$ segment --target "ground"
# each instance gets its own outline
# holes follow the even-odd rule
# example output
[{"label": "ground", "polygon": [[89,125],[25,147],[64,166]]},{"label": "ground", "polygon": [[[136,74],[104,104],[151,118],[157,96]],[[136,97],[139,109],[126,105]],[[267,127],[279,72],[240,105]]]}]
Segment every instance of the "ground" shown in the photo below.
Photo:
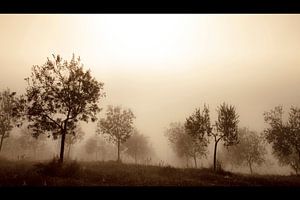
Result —
[{"label": "ground", "polygon": [[258,175],[252,175],[238,174],[222,171],[216,173],[209,169],[187,169],[175,168],[168,166],[158,167],[160,166],[149,166],[130,164],[122,164],[114,162],[78,162],[74,161],[66,162],[62,166],[55,162],[42,162],[42,163],[26,161],[14,161],[0,160],[0,186],[284,186],[295,186],[300,188],[300,176]]}]

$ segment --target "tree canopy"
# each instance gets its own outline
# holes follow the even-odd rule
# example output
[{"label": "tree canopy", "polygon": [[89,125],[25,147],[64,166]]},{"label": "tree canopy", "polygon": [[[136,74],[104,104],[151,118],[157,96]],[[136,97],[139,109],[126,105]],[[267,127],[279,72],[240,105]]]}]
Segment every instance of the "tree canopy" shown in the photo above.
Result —
[{"label": "tree canopy", "polygon": [[257,165],[260,166],[265,160],[266,149],[263,143],[263,138],[257,133],[246,128],[240,128],[239,130],[238,128],[238,133],[239,143],[235,145],[231,146],[227,148],[226,157],[225,159],[230,160],[234,165],[239,166],[248,166],[251,174],[253,173],[253,165]]},{"label": "tree canopy", "polygon": [[100,111],[98,104],[99,99],[104,96],[103,89],[103,83],[98,81],[92,77],[90,70],[85,71],[81,62],[80,57],[75,58],[74,54],[70,61],[64,60],[58,54],[56,57],[54,54],[52,59],[47,59],[46,63],[40,66],[36,65],[32,67],[32,72],[30,77],[25,79],[28,85],[25,96],[26,104],[25,114],[29,122],[29,127],[33,130],[36,135],[47,132],[51,133],[55,139],[60,135],[62,139],[61,141],[60,162],[63,162],[65,137],[68,132],[68,130],[73,129],[77,122],[81,120],[86,122],[90,121],[96,121],[97,117],[96,116]]},{"label": "tree canopy", "polygon": [[132,135],[134,127],[133,126],[133,120],[135,117],[133,113],[130,109],[123,109],[119,106],[108,106],[105,118],[101,118],[97,125],[97,131],[99,134],[103,134],[108,141],[113,143],[117,145],[118,153],[118,161],[120,161],[120,145],[122,144]]},{"label": "tree canopy", "polygon": [[299,173],[300,169],[300,108],[295,107],[291,107],[289,112],[288,119],[286,122],[283,119],[283,114],[284,114],[282,106],[277,106],[268,112],[264,112],[264,118],[265,122],[269,124],[269,127],[264,130],[264,134],[267,141],[272,145],[273,153],[279,160],[282,165],[288,165],[294,169],[297,174]]}]

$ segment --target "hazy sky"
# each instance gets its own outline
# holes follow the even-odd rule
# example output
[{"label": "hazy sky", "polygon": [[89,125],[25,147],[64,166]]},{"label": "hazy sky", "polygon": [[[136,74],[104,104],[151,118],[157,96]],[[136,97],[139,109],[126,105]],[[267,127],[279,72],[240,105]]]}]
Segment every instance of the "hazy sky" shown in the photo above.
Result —
[{"label": "hazy sky", "polygon": [[[104,89],[108,96],[102,102],[103,108],[108,104],[121,105],[127,108],[131,108],[136,115],[136,126],[143,133],[151,137],[154,146],[159,150],[170,152],[167,146],[167,141],[164,135],[164,130],[170,122],[182,121],[198,107],[205,103],[209,104],[213,121],[215,119],[216,107],[224,101],[231,104],[235,105],[240,116],[240,125],[259,131],[265,127],[262,113],[281,103],[286,110],[290,105],[300,106],[300,15],[171,15],[167,14],[157,15],[85,15],[0,15],[0,89],[10,88],[20,93],[24,92],[25,86],[24,78],[30,75],[32,65],[39,65],[44,63],[53,53],[62,55],[64,59],[70,59],[73,53],[80,56],[86,68],[90,68],[97,79],[105,83]],[[94,128],[89,128],[90,133],[94,133]]]}]

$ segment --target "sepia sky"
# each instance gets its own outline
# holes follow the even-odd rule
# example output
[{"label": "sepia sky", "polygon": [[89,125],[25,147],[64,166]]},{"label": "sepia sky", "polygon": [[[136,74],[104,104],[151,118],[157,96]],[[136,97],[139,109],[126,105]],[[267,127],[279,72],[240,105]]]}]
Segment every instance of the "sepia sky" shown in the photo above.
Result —
[{"label": "sepia sky", "polygon": [[[216,107],[223,102],[235,105],[240,116],[240,126],[245,126],[260,132],[265,126],[262,113],[280,104],[286,109],[291,105],[300,106],[300,15],[193,15],[149,14],[139,15],[118,15],[112,14],[102,15],[0,15],[0,89],[10,88],[21,94],[25,89],[25,83],[24,78],[30,75],[32,65],[41,65],[53,54],[59,54],[65,59],[70,59],[73,53],[81,57],[86,69],[90,68],[94,76],[105,83],[104,87],[107,97],[101,102],[103,107],[109,104],[131,108],[137,117],[135,124],[142,133],[150,137],[155,148],[166,153],[161,153],[162,159],[167,159],[170,152],[163,130],[173,121],[182,121],[197,108],[205,103],[209,104],[213,122],[216,116]],[[90,134],[94,133],[94,126],[84,125]]]}]

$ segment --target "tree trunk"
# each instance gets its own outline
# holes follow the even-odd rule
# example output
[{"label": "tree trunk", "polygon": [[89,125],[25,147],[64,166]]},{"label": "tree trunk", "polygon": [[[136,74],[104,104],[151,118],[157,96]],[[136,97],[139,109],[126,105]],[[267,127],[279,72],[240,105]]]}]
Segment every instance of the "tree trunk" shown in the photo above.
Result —
[{"label": "tree trunk", "polygon": [[1,137],[0,148],[0,153],[2,148],[2,147],[5,133],[3,133]]},{"label": "tree trunk", "polygon": [[187,155],[186,157],[186,167],[188,168],[189,167],[188,162],[189,162],[188,157]]},{"label": "tree trunk", "polygon": [[61,144],[60,155],[59,162],[62,163],[63,163],[64,155],[64,149],[65,141],[66,131],[64,130],[62,131]]},{"label": "tree trunk", "polygon": [[249,163],[250,173],[253,174],[252,165],[252,163],[251,162],[247,162]]},{"label": "tree trunk", "polygon": [[195,168],[197,168],[197,160],[196,155],[195,153],[193,157],[194,159]]},{"label": "tree trunk", "polygon": [[118,157],[117,161],[120,162],[120,141],[118,139],[117,149],[118,147]]},{"label": "tree trunk", "polygon": [[217,154],[217,148],[218,140],[215,140],[214,153],[214,171],[216,171],[216,165],[217,157],[216,152]]}]

